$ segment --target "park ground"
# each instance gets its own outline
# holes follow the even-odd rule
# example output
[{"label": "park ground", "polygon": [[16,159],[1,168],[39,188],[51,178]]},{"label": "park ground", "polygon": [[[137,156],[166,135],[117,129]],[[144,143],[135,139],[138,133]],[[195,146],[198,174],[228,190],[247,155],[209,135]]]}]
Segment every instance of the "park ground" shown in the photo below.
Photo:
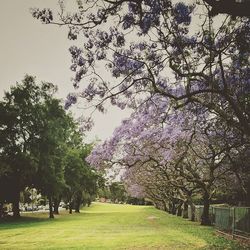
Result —
[{"label": "park ground", "polygon": [[225,239],[217,235],[212,227],[201,226],[197,223],[192,222],[166,213],[149,206],[118,205],[114,204],[94,203],[88,208],[84,208],[80,214],[74,214],[70,215],[65,212],[58,216],[53,220],[47,218],[48,215],[44,213],[25,214],[22,218],[17,221],[7,221],[0,224],[0,250],[9,249],[68,249],[107,249],[156,250],[161,250],[166,249],[173,250],[182,249],[189,250],[198,249],[202,250],[219,249],[250,249],[246,247],[239,246],[237,242]]}]

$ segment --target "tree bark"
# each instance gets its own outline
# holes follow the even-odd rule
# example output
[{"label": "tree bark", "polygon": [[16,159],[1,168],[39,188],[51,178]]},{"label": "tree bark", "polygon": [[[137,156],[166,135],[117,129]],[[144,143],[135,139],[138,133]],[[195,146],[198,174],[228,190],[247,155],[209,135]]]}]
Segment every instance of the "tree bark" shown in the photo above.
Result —
[{"label": "tree bark", "polygon": [[182,201],[178,204],[177,209],[177,216],[182,216],[182,206],[183,202]]},{"label": "tree bark", "polygon": [[183,218],[188,218],[188,204],[187,200],[185,200],[183,206],[184,204],[183,213]]},{"label": "tree bark", "polygon": [[3,216],[3,204],[4,203],[0,202],[0,220]]},{"label": "tree bark", "polygon": [[195,204],[194,206],[193,202],[191,198],[187,199],[189,200],[189,203],[191,211],[191,221],[195,221]]},{"label": "tree bark", "polygon": [[168,213],[171,214],[172,212],[172,203],[170,202],[168,202]]},{"label": "tree bark", "polygon": [[78,197],[75,202],[75,213],[80,213],[81,199],[82,198]]},{"label": "tree bark", "polygon": [[20,193],[21,192],[17,191],[13,198],[12,206],[14,207],[12,207],[13,213],[13,217],[16,218],[20,218],[19,201],[20,203]]},{"label": "tree bark", "polygon": [[250,207],[250,181],[248,181],[248,184],[246,190],[246,194],[244,198],[245,199],[245,203],[247,207]]},{"label": "tree bark", "polygon": [[90,207],[91,203],[91,202],[90,198],[87,203],[87,206]]},{"label": "tree bark", "polygon": [[210,16],[214,16],[220,13],[225,13],[234,16],[241,16],[241,17],[245,16],[249,17],[250,13],[249,15],[250,2],[248,1],[238,1],[238,2],[234,0],[219,0],[221,1],[215,0],[205,0],[205,2],[209,4],[212,8],[209,12]]},{"label": "tree bark", "polygon": [[201,225],[211,225],[211,221],[209,217],[209,213],[210,201],[209,196],[207,192],[205,192],[204,196],[203,194],[203,199],[204,205],[203,212],[201,218]]},{"label": "tree bark", "polygon": [[59,210],[60,198],[54,198],[54,207],[53,205],[54,211],[53,210],[54,214],[59,214]]},{"label": "tree bark", "polygon": [[173,200],[171,210],[171,214],[176,215],[176,204]]},{"label": "tree bark", "polygon": [[163,201],[164,211],[167,212],[168,211],[167,206],[165,201]]},{"label": "tree bark", "polygon": [[72,209],[73,205],[71,201],[69,204],[69,214],[72,214],[72,211],[73,207]]},{"label": "tree bark", "polygon": [[53,209],[53,205],[52,198],[53,197],[49,196],[49,218],[53,219],[54,218]]}]

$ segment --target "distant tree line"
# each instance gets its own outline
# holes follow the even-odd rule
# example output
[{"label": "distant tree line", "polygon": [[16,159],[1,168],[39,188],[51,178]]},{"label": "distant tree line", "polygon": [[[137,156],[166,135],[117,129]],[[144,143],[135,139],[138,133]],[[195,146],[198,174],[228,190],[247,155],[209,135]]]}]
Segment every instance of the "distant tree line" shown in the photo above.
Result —
[{"label": "distant tree line", "polygon": [[129,193],[128,187],[126,187],[126,184],[122,181],[115,181],[109,184],[105,183],[105,179],[103,177],[102,185],[99,185],[98,194],[98,195],[100,199],[105,199],[102,201],[108,201],[112,203],[128,204],[135,205],[153,205],[153,203],[148,199],[143,198],[145,197],[136,197]]}]

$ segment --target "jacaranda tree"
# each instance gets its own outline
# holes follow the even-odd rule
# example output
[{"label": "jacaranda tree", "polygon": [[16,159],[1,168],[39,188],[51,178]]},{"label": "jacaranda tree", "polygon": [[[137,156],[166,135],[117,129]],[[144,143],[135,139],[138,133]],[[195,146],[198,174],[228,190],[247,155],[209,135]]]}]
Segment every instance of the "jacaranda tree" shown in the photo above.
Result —
[{"label": "jacaranda tree", "polygon": [[[100,110],[104,110],[103,104],[107,100],[121,108],[130,107],[134,108],[138,106],[142,98],[147,99],[151,93],[158,93],[173,101],[176,108],[193,103],[200,109],[206,109],[222,118],[224,122],[250,135],[249,109],[249,33],[250,23],[248,18],[233,18],[229,16],[209,17],[210,7],[205,4],[189,5],[160,0],[148,1],[77,1],[78,11],[68,15],[62,2],[60,16],[54,16],[51,10],[47,9],[42,10],[32,9],[33,16],[45,23],[52,24],[65,25],[69,27],[68,39],[82,39],[83,47],[73,46],[69,49],[72,56],[71,70],[75,72],[74,87],[81,86],[81,91],[74,95],[69,93],[66,107],[76,102],[78,97],[82,97]],[[102,73],[104,69],[105,64],[105,78]]]}]

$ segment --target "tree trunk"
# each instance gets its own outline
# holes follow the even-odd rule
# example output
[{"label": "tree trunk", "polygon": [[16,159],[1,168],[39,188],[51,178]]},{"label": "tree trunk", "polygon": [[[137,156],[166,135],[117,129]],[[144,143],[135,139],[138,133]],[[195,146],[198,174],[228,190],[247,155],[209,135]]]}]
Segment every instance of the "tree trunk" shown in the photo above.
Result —
[{"label": "tree trunk", "polygon": [[187,200],[185,200],[183,206],[184,204],[183,213],[183,218],[188,218],[188,204]]},{"label": "tree trunk", "polygon": [[73,205],[71,201],[69,204],[69,214],[72,214],[72,209]]},{"label": "tree trunk", "polygon": [[52,198],[53,197],[49,196],[49,218],[53,219],[54,218],[53,209],[53,205]]},{"label": "tree trunk", "polygon": [[195,221],[195,204],[194,206],[193,202],[191,198],[189,198],[189,203],[191,211],[191,221]]},{"label": "tree trunk", "polygon": [[171,214],[176,215],[176,204],[173,200],[172,205]]},{"label": "tree trunk", "polygon": [[209,211],[210,201],[208,193],[206,193],[203,195],[203,199],[204,205],[203,212],[201,218],[201,225],[211,225],[211,221],[209,217]]},{"label": "tree trunk", "polygon": [[183,202],[181,201],[178,206],[177,209],[177,216],[182,216],[182,206]]},{"label": "tree trunk", "polygon": [[90,207],[91,203],[91,202],[90,198],[87,203],[87,206]]},{"label": "tree trunk", "polygon": [[81,197],[78,197],[75,202],[75,211],[76,213],[80,213],[81,199]]},{"label": "tree trunk", "polygon": [[168,204],[168,213],[171,214],[172,212],[172,203],[170,201]]},{"label": "tree trunk", "polygon": [[3,204],[4,203],[0,202],[0,220],[3,216]]},{"label": "tree trunk", "polygon": [[54,211],[53,210],[54,214],[59,214],[59,210],[60,198],[54,198],[54,207],[53,205]]},{"label": "tree trunk", "polygon": [[13,199],[12,205],[13,215],[14,218],[20,218],[19,202],[20,200],[20,193],[21,192],[17,191]]},{"label": "tree trunk", "polygon": [[246,202],[245,202],[247,207],[250,207],[250,181],[248,181],[247,189],[246,194],[245,198],[244,196]]},{"label": "tree trunk", "polygon": [[167,206],[165,202],[166,201],[163,201],[164,211],[167,212]]},{"label": "tree trunk", "polygon": [[75,213],[80,213],[80,205],[76,205],[75,209]]}]

